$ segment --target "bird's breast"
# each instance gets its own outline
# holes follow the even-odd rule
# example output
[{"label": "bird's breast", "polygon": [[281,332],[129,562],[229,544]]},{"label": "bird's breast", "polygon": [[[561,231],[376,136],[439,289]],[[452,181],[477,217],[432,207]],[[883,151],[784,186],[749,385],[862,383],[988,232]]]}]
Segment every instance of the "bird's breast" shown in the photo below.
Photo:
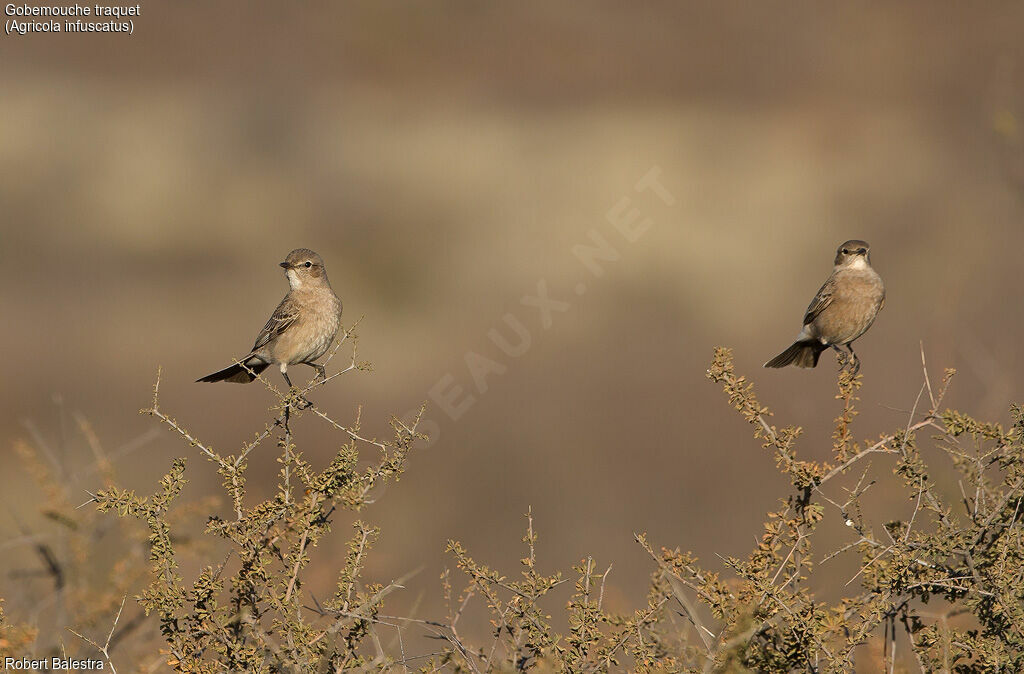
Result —
[{"label": "bird's breast", "polygon": [[884,286],[878,274],[871,269],[855,269],[851,268],[837,274],[834,278],[831,303],[815,320],[816,335],[826,343],[833,344],[844,344],[854,340],[865,332],[872,325],[884,297]]},{"label": "bird's breast", "polygon": [[294,298],[300,307],[299,317],[276,341],[274,349],[276,360],[290,364],[310,362],[322,356],[329,348],[335,337],[340,326],[341,302],[333,292],[326,288],[326,292],[322,291],[303,293]]}]

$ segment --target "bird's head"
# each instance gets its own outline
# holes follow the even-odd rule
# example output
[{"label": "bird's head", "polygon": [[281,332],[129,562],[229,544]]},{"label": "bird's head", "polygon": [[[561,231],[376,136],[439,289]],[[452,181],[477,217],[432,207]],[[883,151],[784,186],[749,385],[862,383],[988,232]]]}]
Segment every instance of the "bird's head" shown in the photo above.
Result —
[{"label": "bird's head", "polygon": [[314,251],[301,247],[290,252],[284,261],[279,264],[285,271],[291,289],[296,289],[308,283],[320,283],[327,278],[322,258]]},{"label": "bird's head", "polygon": [[841,244],[838,248],[834,265],[840,266],[864,267],[869,265],[869,261],[870,248],[868,243],[862,240],[850,240]]}]

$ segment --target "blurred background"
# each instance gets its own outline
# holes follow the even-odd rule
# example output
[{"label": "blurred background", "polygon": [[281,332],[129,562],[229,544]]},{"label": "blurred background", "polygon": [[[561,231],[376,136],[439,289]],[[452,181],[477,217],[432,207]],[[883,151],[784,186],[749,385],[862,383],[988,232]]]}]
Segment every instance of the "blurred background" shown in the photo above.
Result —
[{"label": "blurred background", "polygon": [[[212,446],[232,453],[270,418],[272,399],[262,387],[192,383],[244,353],[287,287],[277,263],[296,246],[321,252],[350,324],[361,315],[359,357],[374,362],[373,373],[348,375],[314,397],[339,419],[352,419],[360,403],[367,433],[384,434],[389,414],[404,415],[426,401],[430,445],[412,456],[406,475],[361,516],[384,531],[366,578],[385,582],[421,568],[387,612],[440,613],[445,540],[460,539],[479,560],[516,573],[527,508],[534,509],[540,570],[564,569],[588,554],[613,567],[608,599],[624,611],[641,605],[651,564],[631,535],[646,530],[654,543],[690,549],[714,569],[721,555],[745,555],[787,483],[705,373],[715,345],[729,345],[779,423],[804,427],[800,450],[808,458],[827,459],[835,415],[835,358],[827,353],[817,370],[762,371],[761,364],[790,344],[841,240],[866,238],[889,298],[873,329],[856,344],[865,375],[856,435],[867,439],[903,426],[922,382],[921,345],[937,381],[944,367],[958,368],[948,405],[992,421],[1006,421],[1008,401],[1020,401],[1024,210],[1024,7],[1018,3],[918,3],[797,6],[791,3],[408,2],[367,1],[301,6],[188,2],[144,4],[133,35],[6,35],[0,43],[0,295],[4,384],[0,390],[0,490],[25,522],[33,522],[36,493],[10,451],[17,437],[50,444],[83,491],[98,486],[70,414],[90,419],[126,485],[148,494],[176,456],[188,455],[191,495],[218,493],[218,478],[197,452],[135,411],[148,403],[157,366],[163,366],[162,406]],[[336,451],[341,438],[308,414],[297,426],[299,447],[319,467]],[[254,495],[268,496],[278,466],[269,446],[250,461]],[[348,531],[343,523],[315,556],[327,592]],[[596,276],[572,250],[604,238],[617,251]],[[631,211],[650,227],[631,243],[608,221]],[[504,354],[488,332],[519,342],[508,321],[526,328],[530,342],[517,357]],[[541,283],[560,306],[547,326],[531,300]],[[15,550],[2,564],[31,566],[31,551]],[[455,420],[438,401],[447,396],[464,408]],[[636,188],[653,175],[660,189]],[[472,367],[489,369],[481,385]]]}]

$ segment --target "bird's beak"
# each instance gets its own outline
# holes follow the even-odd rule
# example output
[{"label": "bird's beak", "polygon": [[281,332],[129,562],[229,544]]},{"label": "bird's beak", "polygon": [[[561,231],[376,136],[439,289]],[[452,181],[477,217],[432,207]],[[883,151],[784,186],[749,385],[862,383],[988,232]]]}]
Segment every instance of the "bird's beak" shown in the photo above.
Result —
[{"label": "bird's beak", "polygon": [[287,269],[290,267],[289,263],[285,262],[282,262],[278,265],[285,269]]}]

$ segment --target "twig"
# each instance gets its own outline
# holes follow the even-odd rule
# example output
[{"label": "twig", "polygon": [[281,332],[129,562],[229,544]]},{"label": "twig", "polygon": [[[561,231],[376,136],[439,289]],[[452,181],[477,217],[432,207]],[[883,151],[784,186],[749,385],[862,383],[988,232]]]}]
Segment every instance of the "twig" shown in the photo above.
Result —
[{"label": "twig", "polygon": [[125,602],[127,598],[127,594],[125,594],[107,637],[103,647],[93,640],[86,637],[69,627],[67,630],[74,634],[84,641],[90,644],[99,650],[106,659],[111,668],[111,671],[115,674],[117,671],[113,663],[110,659],[109,653],[109,649],[114,631],[120,618]]}]

